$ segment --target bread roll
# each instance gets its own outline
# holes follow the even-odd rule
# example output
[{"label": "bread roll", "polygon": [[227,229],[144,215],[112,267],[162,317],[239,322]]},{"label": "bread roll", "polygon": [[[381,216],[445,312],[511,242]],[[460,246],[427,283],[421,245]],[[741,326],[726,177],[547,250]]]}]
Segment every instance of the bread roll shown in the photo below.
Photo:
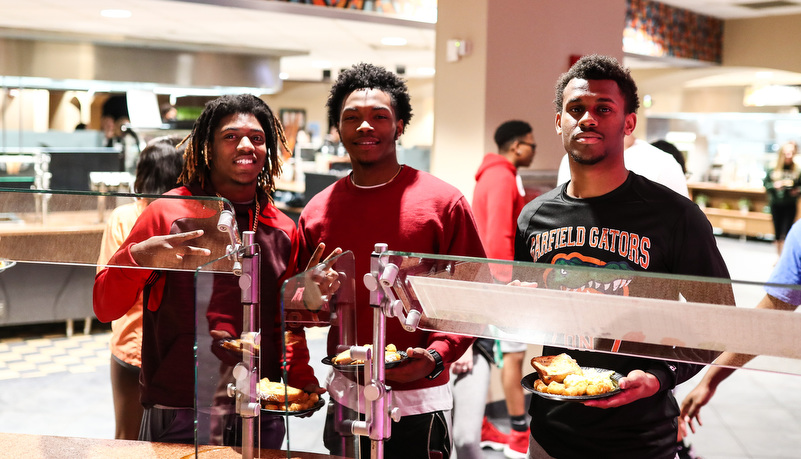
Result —
[{"label": "bread roll", "polygon": [[567,376],[572,374],[577,375],[583,374],[582,370],[575,360],[565,353],[554,356],[544,356],[536,357],[531,360],[531,364],[536,370],[543,382],[548,385],[552,382],[562,383]]}]

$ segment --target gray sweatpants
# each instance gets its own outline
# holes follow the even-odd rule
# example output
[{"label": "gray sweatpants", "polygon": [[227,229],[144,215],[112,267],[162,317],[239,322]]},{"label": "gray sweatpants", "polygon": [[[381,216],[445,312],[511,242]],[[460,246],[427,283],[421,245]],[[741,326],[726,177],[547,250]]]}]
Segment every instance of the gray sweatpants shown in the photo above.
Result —
[{"label": "gray sweatpants", "polygon": [[453,428],[454,450],[458,459],[484,459],[480,444],[481,430],[486,404],[488,390],[490,382],[490,366],[486,359],[477,352],[473,353],[473,371],[457,376],[451,374],[450,384],[452,385],[453,399]]}]

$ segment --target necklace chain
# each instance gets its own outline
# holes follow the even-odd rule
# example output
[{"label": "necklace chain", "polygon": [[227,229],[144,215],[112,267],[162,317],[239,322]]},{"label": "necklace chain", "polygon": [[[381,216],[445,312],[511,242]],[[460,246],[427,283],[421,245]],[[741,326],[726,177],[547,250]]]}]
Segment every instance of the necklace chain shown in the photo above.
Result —
[{"label": "necklace chain", "polygon": [[[252,227],[252,232],[256,233],[258,226],[258,219],[260,212],[260,205],[258,200],[258,196],[254,197],[255,206],[255,210]],[[241,245],[242,243],[239,232],[235,234],[237,244]],[[224,211],[224,206],[222,201],[218,201],[220,212]],[[222,198],[222,196],[218,193],[216,193],[217,197]],[[236,218],[236,213],[234,208],[234,218]]]}]

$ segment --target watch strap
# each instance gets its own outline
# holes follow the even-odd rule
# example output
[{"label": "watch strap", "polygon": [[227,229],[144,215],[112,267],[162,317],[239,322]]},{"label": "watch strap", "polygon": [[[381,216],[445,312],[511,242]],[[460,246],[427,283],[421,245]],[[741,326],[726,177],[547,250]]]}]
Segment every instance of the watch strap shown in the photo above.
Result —
[{"label": "watch strap", "polygon": [[444,363],[442,358],[438,351],[431,349],[427,350],[430,354],[434,359],[435,363],[435,367],[431,373],[426,378],[432,380],[436,378],[443,372],[444,368]]}]

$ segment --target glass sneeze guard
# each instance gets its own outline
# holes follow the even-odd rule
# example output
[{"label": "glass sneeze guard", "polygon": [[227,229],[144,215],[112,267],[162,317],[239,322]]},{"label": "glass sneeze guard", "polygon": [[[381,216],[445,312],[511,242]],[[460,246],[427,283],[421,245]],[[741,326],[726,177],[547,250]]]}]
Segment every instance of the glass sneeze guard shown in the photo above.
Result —
[{"label": "glass sneeze guard", "polygon": [[[398,265],[397,279],[392,288],[406,311],[416,310],[421,313],[420,327],[424,329],[567,348],[617,353],[668,360],[709,364],[723,351],[762,356],[750,363],[749,367],[775,372],[801,374],[801,316],[790,311],[758,309],[753,308],[765,293],[763,284],[745,281],[648,273],[563,265],[548,265],[394,252],[386,252],[387,262]],[[775,288],[798,290],[800,285],[771,285]],[[516,280],[522,285],[510,284]]]}]

